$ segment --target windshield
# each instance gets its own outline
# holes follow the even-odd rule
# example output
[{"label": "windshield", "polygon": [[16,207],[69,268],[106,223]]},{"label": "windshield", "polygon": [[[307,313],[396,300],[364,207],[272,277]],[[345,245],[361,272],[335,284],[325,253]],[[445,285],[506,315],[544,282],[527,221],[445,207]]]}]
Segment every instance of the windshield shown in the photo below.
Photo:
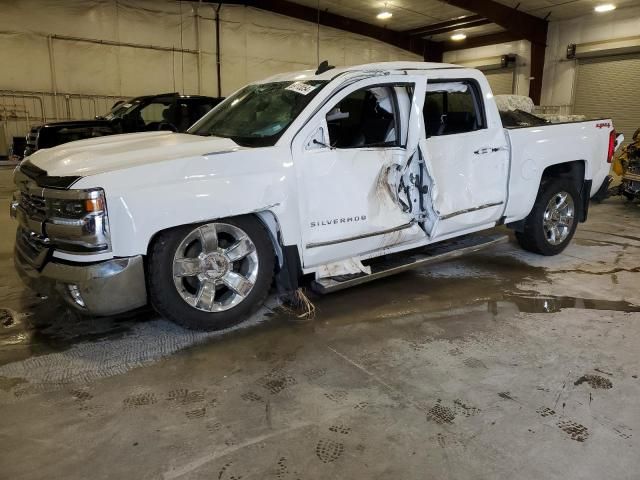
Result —
[{"label": "windshield", "polygon": [[112,108],[103,118],[108,120],[112,120],[116,118],[121,118],[128,113],[137,107],[141,102],[135,99],[124,102],[116,103]]},{"label": "windshield", "polygon": [[287,128],[318,93],[328,81],[313,81],[299,82],[287,81],[253,85],[249,85],[227,99],[192,126],[187,132],[192,134],[230,138],[240,145],[255,147],[274,145]]}]

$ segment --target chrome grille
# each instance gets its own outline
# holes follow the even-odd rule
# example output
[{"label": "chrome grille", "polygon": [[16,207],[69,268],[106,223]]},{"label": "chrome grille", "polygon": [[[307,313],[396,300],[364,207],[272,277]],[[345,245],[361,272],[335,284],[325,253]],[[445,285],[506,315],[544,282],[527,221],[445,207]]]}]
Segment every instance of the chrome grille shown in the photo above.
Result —
[{"label": "chrome grille", "polygon": [[24,192],[21,192],[20,197],[20,205],[27,213],[31,217],[39,217],[44,218],[46,214],[46,206],[45,199],[41,196]]},{"label": "chrome grille", "polygon": [[20,228],[17,229],[15,247],[17,252],[30,264],[38,268],[42,266],[46,259],[49,251],[46,244],[46,240],[39,237],[32,232]]}]

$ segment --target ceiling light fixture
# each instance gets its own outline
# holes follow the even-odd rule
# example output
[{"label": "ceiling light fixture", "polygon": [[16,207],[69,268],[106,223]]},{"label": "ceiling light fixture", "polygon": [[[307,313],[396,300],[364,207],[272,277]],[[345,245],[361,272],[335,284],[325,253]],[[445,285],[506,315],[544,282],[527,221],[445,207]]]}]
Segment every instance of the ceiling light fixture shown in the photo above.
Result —
[{"label": "ceiling light fixture", "polygon": [[390,18],[394,15],[390,12],[388,11],[384,11],[380,13],[376,15],[376,17],[381,20],[385,20]]},{"label": "ceiling light fixture", "polygon": [[467,38],[467,36],[463,33],[456,33],[450,36],[451,40],[456,41],[461,41]]},{"label": "ceiling light fixture", "polygon": [[616,9],[616,6],[612,4],[602,4],[597,6],[593,9],[597,12],[600,13],[608,12],[613,10]]}]

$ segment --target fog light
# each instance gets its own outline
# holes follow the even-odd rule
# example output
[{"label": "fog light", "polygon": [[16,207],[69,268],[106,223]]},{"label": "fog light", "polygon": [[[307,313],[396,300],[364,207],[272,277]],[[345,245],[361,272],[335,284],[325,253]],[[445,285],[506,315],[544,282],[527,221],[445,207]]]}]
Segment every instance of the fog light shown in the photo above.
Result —
[{"label": "fog light", "polygon": [[79,289],[77,285],[73,284],[68,284],[67,287],[69,293],[74,302],[78,305],[83,308],[86,308],[84,300],[83,300]]}]

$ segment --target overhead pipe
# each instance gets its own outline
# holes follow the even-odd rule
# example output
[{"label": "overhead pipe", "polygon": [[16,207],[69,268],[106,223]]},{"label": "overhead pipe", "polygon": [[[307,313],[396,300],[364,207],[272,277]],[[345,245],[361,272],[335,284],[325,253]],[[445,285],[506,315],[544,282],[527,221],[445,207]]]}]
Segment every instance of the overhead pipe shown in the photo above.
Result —
[{"label": "overhead pipe", "polygon": [[197,55],[198,79],[198,94],[202,94],[202,59],[201,36],[201,25],[200,8],[202,4],[202,0],[200,0],[196,8],[196,23],[195,25],[196,29]]},{"label": "overhead pipe", "polygon": [[59,119],[58,114],[57,95],[58,95],[57,89],[57,85],[55,67],[54,53],[53,42],[53,35],[47,36],[48,44],[50,67],[51,85],[53,96],[53,111],[55,119],[57,120]]},{"label": "overhead pipe", "polygon": [[221,81],[221,64],[220,41],[220,10],[223,2],[219,2],[216,11],[215,23],[216,31],[216,61],[217,83],[217,96],[220,97],[222,96]]},{"label": "overhead pipe", "polygon": [[197,50],[181,48],[157,46],[155,45],[139,44],[126,42],[103,40],[61,35],[49,35],[51,39],[57,40],[74,41],[79,42],[113,46],[135,48],[162,51],[169,51],[181,53],[198,54]]}]

